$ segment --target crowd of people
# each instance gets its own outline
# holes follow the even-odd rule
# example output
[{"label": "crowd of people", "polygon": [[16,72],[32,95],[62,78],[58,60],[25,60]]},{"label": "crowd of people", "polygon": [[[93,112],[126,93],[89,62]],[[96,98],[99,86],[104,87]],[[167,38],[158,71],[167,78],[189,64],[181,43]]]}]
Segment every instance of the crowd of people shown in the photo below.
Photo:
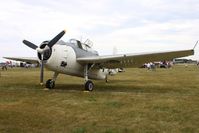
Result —
[{"label": "crowd of people", "polygon": [[152,62],[146,63],[141,67],[143,68],[147,68],[149,70],[155,70],[157,68],[171,68],[173,66],[173,62],[169,61],[163,61],[161,62]]}]

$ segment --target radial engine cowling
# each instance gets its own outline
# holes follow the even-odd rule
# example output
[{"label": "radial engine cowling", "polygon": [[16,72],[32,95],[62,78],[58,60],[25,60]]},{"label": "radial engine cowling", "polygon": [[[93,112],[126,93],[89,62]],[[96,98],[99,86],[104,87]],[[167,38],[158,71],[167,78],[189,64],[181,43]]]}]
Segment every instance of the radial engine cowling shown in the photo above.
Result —
[{"label": "radial engine cowling", "polygon": [[[52,53],[52,48],[49,48],[45,50],[43,54],[43,60],[45,61],[49,59]],[[49,41],[44,41],[40,46],[40,47],[38,48],[43,49],[48,45]],[[37,55],[40,60],[41,60],[41,53],[38,52]]]}]

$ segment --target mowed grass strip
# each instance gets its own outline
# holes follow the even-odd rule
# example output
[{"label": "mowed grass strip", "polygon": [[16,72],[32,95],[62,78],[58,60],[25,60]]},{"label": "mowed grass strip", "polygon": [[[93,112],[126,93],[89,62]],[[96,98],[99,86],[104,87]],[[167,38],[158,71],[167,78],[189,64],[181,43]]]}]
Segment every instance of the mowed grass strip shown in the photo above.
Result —
[{"label": "mowed grass strip", "polygon": [[[29,132],[39,133],[48,132],[57,133],[61,132],[78,133],[121,133],[144,132],[177,132],[192,133],[199,132],[199,68],[193,65],[187,67],[183,66],[176,66],[171,69],[158,69],[155,71],[151,71],[144,69],[126,69],[126,72],[117,74],[119,75],[109,77],[109,83],[105,83],[104,81],[94,81],[95,85],[95,90],[92,92],[83,92],[83,79],[64,75],[59,76],[56,83],[56,89],[52,90],[44,90],[39,84],[39,69],[26,69],[18,68],[10,69],[7,71],[1,71],[0,84],[0,132],[5,133],[10,132],[14,133]],[[45,79],[51,78],[53,72],[45,71]]]}]

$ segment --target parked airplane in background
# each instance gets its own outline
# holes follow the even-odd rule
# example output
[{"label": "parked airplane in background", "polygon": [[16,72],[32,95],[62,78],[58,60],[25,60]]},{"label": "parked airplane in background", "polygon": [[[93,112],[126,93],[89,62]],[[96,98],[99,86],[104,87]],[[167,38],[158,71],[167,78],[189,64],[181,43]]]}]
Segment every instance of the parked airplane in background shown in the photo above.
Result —
[{"label": "parked airplane in background", "polygon": [[138,67],[147,62],[159,61],[166,60],[171,60],[175,58],[187,56],[194,54],[194,49],[175,51],[162,52],[150,53],[130,54],[126,54],[102,56],[98,55],[98,52],[92,49],[92,45],[91,41],[87,40],[87,41],[83,43],[75,39],[71,39],[67,42],[61,41],[61,37],[65,34],[65,31],[62,31],[50,41],[43,41],[39,47],[32,43],[26,40],[23,40],[23,43],[29,47],[37,51],[37,57],[33,58],[19,57],[21,58],[11,57],[5,57],[3,58],[14,60],[34,63],[39,62],[41,67],[40,74],[40,83],[43,84],[44,63],[49,70],[55,71],[54,72],[53,78],[46,81],[46,87],[50,89],[54,88],[56,79],[59,73],[75,76],[83,77],[85,80],[85,89],[89,91],[93,90],[94,86],[93,82],[88,79],[96,79],[101,80],[106,79],[109,74],[116,74],[118,69],[121,68]]}]

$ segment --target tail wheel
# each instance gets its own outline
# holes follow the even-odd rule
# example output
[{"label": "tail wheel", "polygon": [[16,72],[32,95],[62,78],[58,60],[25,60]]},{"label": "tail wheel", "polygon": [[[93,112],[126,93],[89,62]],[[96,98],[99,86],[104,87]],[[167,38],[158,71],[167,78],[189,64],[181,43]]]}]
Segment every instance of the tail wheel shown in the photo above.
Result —
[{"label": "tail wheel", "polygon": [[93,91],[94,87],[94,85],[92,81],[88,80],[85,84],[85,90],[89,91]]},{"label": "tail wheel", "polygon": [[46,82],[46,88],[53,89],[55,86],[55,81],[51,80],[53,79],[48,79]]}]

